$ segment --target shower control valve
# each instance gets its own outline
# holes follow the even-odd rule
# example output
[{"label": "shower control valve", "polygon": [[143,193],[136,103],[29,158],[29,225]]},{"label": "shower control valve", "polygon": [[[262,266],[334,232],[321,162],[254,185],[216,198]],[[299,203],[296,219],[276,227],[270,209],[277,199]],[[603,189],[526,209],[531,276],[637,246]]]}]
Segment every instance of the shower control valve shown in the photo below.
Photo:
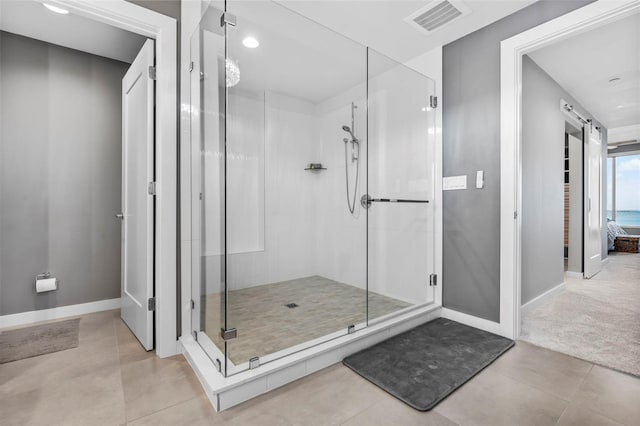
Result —
[{"label": "shower control valve", "polygon": [[364,194],[361,198],[360,202],[363,208],[367,209],[370,207],[373,200],[373,198],[368,194]]}]

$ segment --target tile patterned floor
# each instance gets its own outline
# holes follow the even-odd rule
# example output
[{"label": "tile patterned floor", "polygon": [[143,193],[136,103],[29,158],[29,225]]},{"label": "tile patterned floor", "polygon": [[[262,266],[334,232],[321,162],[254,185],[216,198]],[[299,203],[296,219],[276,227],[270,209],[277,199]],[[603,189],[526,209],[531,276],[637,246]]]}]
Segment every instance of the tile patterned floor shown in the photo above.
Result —
[{"label": "tile patterned floor", "polygon": [[0,365],[0,424],[4,426],[33,425],[227,425],[231,426],[252,425],[442,425],[509,425],[557,425],[561,426],[616,425],[636,426],[640,424],[640,379],[562,354],[521,342],[430,412],[418,412],[397,400],[340,364],[328,368],[221,413],[214,412],[193,373],[182,356],[160,359],[144,351],[120,319],[118,310],[82,316],[79,348]]},{"label": "tile patterned floor", "polygon": [[532,310],[523,315],[521,339],[533,344],[581,358],[604,366],[640,376],[640,254],[622,253],[610,253],[608,262],[599,273],[589,280],[565,278],[566,290]]},{"label": "tile patterned floor", "polygon": [[[303,278],[231,291],[228,298],[230,308],[228,315],[230,322],[238,331],[238,338],[228,342],[229,356],[232,362],[237,365],[255,356],[264,356],[342,330],[346,331],[349,325],[363,323],[366,318],[367,291],[319,276],[312,276]],[[219,335],[221,327],[221,304],[220,295],[215,294],[203,297],[205,331],[209,337],[223,351],[224,345]],[[369,319],[374,319],[410,306],[410,304],[369,291],[368,298]],[[284,305],[294,302],[299,306],[291,309]]]}]

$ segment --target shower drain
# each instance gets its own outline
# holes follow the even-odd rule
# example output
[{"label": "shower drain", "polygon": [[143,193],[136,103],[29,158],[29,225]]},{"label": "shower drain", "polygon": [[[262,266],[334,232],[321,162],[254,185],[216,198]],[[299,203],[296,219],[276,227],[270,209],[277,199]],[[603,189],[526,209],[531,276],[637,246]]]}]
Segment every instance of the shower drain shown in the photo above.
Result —
[{"label": "shower drain", "polygon": [[289,303],[285,305],[287,307],[291,309],[299,307],[299,305],[295,303]]}]

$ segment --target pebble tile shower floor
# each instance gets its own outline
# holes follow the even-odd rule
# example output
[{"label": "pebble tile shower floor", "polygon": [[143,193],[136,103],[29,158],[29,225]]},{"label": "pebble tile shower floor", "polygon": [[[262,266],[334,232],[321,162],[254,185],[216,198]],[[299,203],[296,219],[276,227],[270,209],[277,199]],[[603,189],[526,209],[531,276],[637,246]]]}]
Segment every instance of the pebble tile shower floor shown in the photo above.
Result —
[{"label": "pebble tile shower floor", "polygon": [[[230,324],[238,330],[238,338],[228,341],[229,358],[236,365],[247,361],[254,356],[262,356],[319,338],[342,330],[346,331],[348,326],[364,322],[366,318],[367,294],[365,290],[319,276],[312,276],[287,281],[230,291],[228,296],[229,310],[227,314]],[[219,293],[203,297],[205,323],[208,337],[223,351],[224,345],[220,337],[221,321],[221,299]],[[369,291],[368,300],[369,320],[409,307],[408,303]]]}]

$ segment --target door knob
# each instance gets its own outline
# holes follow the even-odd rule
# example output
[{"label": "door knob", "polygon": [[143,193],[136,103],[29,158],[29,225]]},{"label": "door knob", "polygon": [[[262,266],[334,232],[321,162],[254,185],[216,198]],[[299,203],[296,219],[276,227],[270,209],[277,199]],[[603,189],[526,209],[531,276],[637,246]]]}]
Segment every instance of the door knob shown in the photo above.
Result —
[{"label": "door knob", "polygon": [[124,216],[122,212],[115,214],[115,217],[121,220],[125,219],[124,218]]}]

